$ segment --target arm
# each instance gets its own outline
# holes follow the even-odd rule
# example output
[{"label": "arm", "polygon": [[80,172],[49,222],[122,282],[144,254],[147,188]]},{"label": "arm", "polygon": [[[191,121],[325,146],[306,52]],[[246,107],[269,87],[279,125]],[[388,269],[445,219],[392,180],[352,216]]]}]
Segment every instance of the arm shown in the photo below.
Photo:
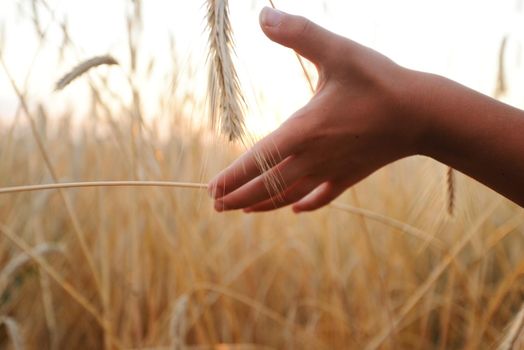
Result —
[{"label": "arm", "polygon": [[301,17],[293,16],[265,8],[261,14],[261,26],[268,37],[276,42],[293,49],[316,65],[319,72],[319,81],[316,93],[307,105],[293,115],[279,128],[260,142],[210,182],[209,187],[218,211],[240,209],[250,212],[271,210],[292,204],[295,212],[315,210],[329,203],[348,188],[387,164],[405,157],[418,154],[427,155],[451,166],[480,181],[520,204],[524,204],[524,113],[443,78],[402,68],[377,52],[328,31]]},{"label": "arm", "polygon": [[421,145],[420,152],[452,167],[472,177],[524,207],[524,112],[441,77],[415,72],[411,74],[414,80],[413,101],[414,113],[425,115],[432,121],[425,142]]}]

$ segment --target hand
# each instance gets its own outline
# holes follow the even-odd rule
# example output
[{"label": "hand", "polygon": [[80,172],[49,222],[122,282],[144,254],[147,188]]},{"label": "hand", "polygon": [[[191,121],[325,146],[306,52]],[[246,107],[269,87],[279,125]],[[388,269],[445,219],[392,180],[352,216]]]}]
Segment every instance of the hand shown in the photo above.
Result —
[{"label": "hand", "polygon": [[260,15],[262,29],[270,39],[292,49],[315,64],[319,74],[319,80],[314,97],[275,131],[263,139],[209,183],[209,189],[215,200],[215,207],[218,211],[242,209],[247,212],[267,211],[293,204],[294,212],[312,211],[328,204],[347,189],[383,166],[401,158],[417,153],[418,142],[425,130],[425,121],[409,112],[408,90],[411,73],[374,51],[328,31],[304,18],[265,8]]}]

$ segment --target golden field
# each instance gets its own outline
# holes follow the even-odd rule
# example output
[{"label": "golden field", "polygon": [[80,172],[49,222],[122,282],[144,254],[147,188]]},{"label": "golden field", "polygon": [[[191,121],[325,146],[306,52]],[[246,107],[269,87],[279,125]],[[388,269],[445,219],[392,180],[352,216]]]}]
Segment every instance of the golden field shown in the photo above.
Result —
[{"label": "golden field", "polygon": [[[438,348],[487,347],[497,342],[505,331],[506,324],[516,315],[522,303],[524,263],[524,216],[522,210],[468,180],[459,177],[456,216],[448,217],[444,187],[445,169],[428,159],[408,159],[385,169],[339,198],[337,206],[311,214],[297,216],[285,210],[263,215],[215,214],[205,191],[185,189],[127,188],[64,190],[62,198],[57,191],[2,195],[0,199],[1,236],[0,253],[1,315],[15,321],[22,341],[31,349],[42,348],[113,348],[159,348],[180,345],[252,344],[252,348],[360,348],[377,340],[386,348]],[[205,133],[174,125],[168,141],[156,141],[154,129],[125,132],[134,128],[121,121],[117,124],[123,135],[96,136],[95,121],[86,123],[82,131],[73,137],[66,118],[47,128],[43,119],[37,119],[38,131],[59,179],[80,181],[138,179],[197,181],[209,178],[239,154],[233,147],[211,147],[204,139]],[[29,131],[22,127],[9,135],[2,131],[0,180],[3,186],[53,182]],[[71,295],[70,288],[86,300],[88,309]],[[24,251],[11,236],[23,240],[30,250]],[[1,337],[4,347],[11,341],[4,330]],[[79,234],[88,249],[82,250]],[[61,279],[49,276],[50,268]],[[26,258],[30,252],[41,260]]]},{"label": "golden field", "polygon": [[[469,179],[457,174],[455,214],[447,214],[446,167],[419,156],[392,164],[347,192],[330,206],[312,214],[293,215],[289,209],[260,215],[216,214],[205,190],[181,188],[91,188],[40,191],[0,195],[0,349],[432,349],[496,349],[508,335],[517,340],[500,348],[519,349],[524,333],[519,337],[524,315],[518,315],[524,300],[524,210]],[[142,104],[145,91],[135,78],[149,72],[146,59],[142,65],[126,67],[132,99],[119,98],[106,79],[107,68],[96,69],[74,83],[88,88],[89,116],[79,121],[72,112],[53,116],[46,99],[32,100],[26,96],[23,80],[10,79],[10,68],[3,60],[2,75],[20,102],[15,119],[0,123],[0,188],[55,182],[142,180],[205,183],[245,149],[211,133],[206,125],[195,121],[203,112],[205,103],[167,79],[165,94],[157,98],[161,114],[147,116]],[[130,39],[130,57],[136,56],[135,43]]]}]

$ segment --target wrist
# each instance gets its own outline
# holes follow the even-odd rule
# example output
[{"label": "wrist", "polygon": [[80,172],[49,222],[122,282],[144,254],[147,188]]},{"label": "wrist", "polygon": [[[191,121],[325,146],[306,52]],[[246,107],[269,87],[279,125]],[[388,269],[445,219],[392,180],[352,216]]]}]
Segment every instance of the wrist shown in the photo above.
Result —
[{"label": "wrist", "polygon": [[416,144],[417,154],[430,157],[442,163],[455,167],[463,167],[466,172],[469,168],[470,159],[487,142],[493,139],[493,131],[501,121],[496,115],[501,112],[489,113],[500,103],[492,99],[451,80],[444,77],[433,74],[412,71],[409,103],[409,113],[413,122],[419,124],[419,132]]},{"label": "wrist", "polygon": [[406,156],[419,155],[424,155],[429,156],[430,150],[434,147],[433,143],[435,128],[431,106],[434,102],[434,84],[440,77],[431,74],[415,71],[398,66],[392,77],[389,91],[390,101],[389,106],[395,113],[395,123],[399,129],[400,137],[405,142]]},{"label": "wrist", "polygon": [[450,83],[448,79],[434,74],[426,73],[407,69],[403,69],[401,80],[404,84],[400,84],[398,101],[400,101],[400,109],[406,123],[411,131],[413,141],[412,144],[412,155],[421,155],[438,158],[438,153],[445,147],[441,143],[446,139],[445,130],[451,127],[445,126],[446,120],[439,109],[446,105],[446,101],[445,92]]}]

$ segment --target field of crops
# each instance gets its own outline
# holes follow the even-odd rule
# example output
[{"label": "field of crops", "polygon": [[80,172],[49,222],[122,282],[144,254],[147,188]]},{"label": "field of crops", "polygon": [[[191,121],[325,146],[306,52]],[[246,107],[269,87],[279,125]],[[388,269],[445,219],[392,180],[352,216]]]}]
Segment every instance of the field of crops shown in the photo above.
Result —
[{"label": "field of crops", "polygon": [[[462,175],[455,174],[453,214],[449,214],[447,167],[424,157],[404,159],[383,169],[351,189],[326,208],[310,214],[295,215],[288,209],[257,215],[216,213],[205,189],[199,188],[244,151],[245,147],[213,132],[200,115],[208,113],[206,98],[191,90],[191,71],[183,77],[174,52],[171,67],[163,67],[157,77],[164,92],[154,98],[158,107],[154,114],[148,114],[151,97],[145,82],[156,64],[140,51],[140,43],[133,33],[140,30],[140,1],[128,1],[128,57],[115,57],[119,65],[96,67],[56,92],[43,96],[30,95],[28,85],[35,79],[30,67],[21,74],[0,55],[2,84],[17,101],[14,115],[0,120],[0,349],[439,349],[518,349],[524,342],[522,305],[524,300],[524,210]],[[67,21],[52,17],[53,1],[37,0],[23,3],[20,20],[33,27],[43,46],[64,51],[67,58],[55,64],[64,72],[93,55],[77,54],[77,43],[68,40]],[[134,186],[74,188],[1,194],[2,189],[24,185],[96,181],[155,181],[197,184],[193,187]],[[85,119],[75,117],[75,92],[83,91],[82,105],[87,104]],[[56,48],[56,38],[47,39],[47,24],[63,38]]]}]

